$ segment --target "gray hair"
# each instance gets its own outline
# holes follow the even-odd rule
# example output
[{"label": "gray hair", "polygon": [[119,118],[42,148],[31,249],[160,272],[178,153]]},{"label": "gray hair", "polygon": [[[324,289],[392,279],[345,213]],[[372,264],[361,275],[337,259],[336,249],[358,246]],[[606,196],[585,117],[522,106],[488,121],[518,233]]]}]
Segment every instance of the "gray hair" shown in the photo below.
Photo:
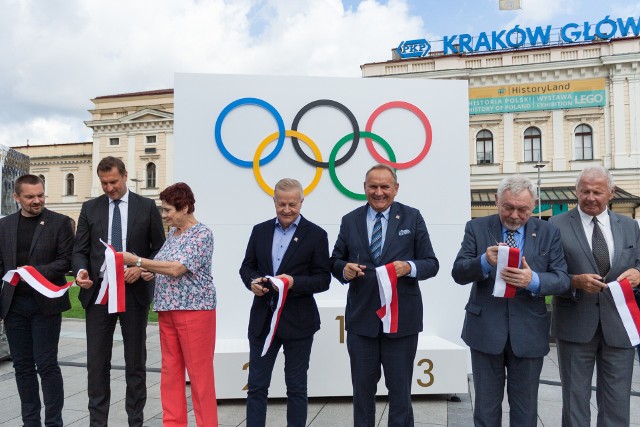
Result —
[{"label": "gray hair", "polygon": [[576,180],[576,190],[580,182],[583,177],[588,177],[605,178],[606,176],[608,188],[611,192],[615,190],[615,185],[613,177],[608,169],[600,165],[591,165],[586,167],[581,171]]},{"label": "gray hair", "polygon": [[529,191],[533,199],[536,199],[536,193],[533,184],[530,179],[522,175],[518,175],[516,174],[503,178],[499,184],[497,192],[498,198],[502,198],[505,191],[509,191],[513,194],[518,194],[525,190]]},{"label": "gray hair", "polygon": [[281,191],[286,192],[294,190],[298,190],[300,195],[301,201],[304,197],[304,192],[301,183],[297,180],[290,178],[284,178],[276,183],[274,190],[274,198],[275,200],[275,195],[277,191]]},{"label": "gray hair", "polygon": [[394,180],[394,184],[397,184],[397,175],[395,169],[390,166],[383,164],[380,164],[380,163],[373,166],[366,172],[365,177],[365,182],[370,172],[371,172],[375,170],[386,170],[390,172]]}]

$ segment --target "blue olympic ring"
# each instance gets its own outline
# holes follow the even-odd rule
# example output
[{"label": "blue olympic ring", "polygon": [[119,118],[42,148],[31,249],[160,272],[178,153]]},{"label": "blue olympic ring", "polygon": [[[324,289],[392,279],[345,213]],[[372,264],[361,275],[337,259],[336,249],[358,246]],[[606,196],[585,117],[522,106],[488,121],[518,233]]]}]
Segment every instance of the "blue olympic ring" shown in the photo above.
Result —
[{"label": "blue olympic ring", "polygon": [[259,164],[261,166],[265,165],[274,159],[279,153],[284,146],[285,138],[285,127],[284,122],[280,114],[272,105],[265,101],[257,98],[253,98],[249,97],[236,100],[226,106],[219,115],[215,125],[215,137],[216,145],[222,153],[229,161],[238,166],[248,168],[253,168],[253,162],[240,159],[231,154],[224,145],[221,134],[222,123],[228,114],[237,107],[243,105],[256,105],[265,109],[270,112],[276,121],[279,133],[276,145],[274,149],[269,155],[264,158],[260,159]]}]

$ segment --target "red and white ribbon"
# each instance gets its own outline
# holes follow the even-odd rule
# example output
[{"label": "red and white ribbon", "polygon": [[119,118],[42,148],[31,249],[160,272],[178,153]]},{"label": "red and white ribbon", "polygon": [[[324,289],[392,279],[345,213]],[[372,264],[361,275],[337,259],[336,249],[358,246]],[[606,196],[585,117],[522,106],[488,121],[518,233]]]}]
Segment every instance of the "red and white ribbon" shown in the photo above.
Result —
[{"label": "red and white ribbon", "polygon": [[124,262],[122,253],[117,252],[113,247],[100,239],[100,241],[105,247],[105,269],[103,278],[96,303],[103,305],[108,303],[108,312],[113,313],[126,312],[125,299]]},{"label": "red and white ribbon", "polygon": [[500,272],[507,267],[513,267],[518,268],[520,261],[520,252],[518,248],[514,248],[503,245],[498,246],[498,257],[496,269],[496,275],[494,283],[494,287],[492,295],[495,297],[512,298],[515,296],[517,288],[513,285],[505,282],[500,276]]},{"label": "red and white ribbon", "polygon": [[7,272],[2,279],[4,281],[14,286],[16,286],[20,280],[20,278],[30,286],[35,291],[49,298],[56,298],[65,294],[70,286],[74,285],[74,282],[67,282],[65,285],[59,286],[52,283],[47,279],[32,266],[24,266]]},{"label": "red and white ribbon", "polygon": [[626,278],[619,282],[615,281],[607,284],[612,294],[616,307],[628,336],[633,346],[640,344],[640,311],[634,297],[634,294],[631,285]]},{"label": "red and white ribbon", "polygon": [[278,300],[271,322],[269,334],[266,337],[261,357],[266,354],[275,336],[280,318],[288,293],[289,283],[286,278],[279,278],[267,276],[269,280],[278,290]]},{"label": "red and white ribbon", "polygon": [[377,315],[381,319],[384,333],[396,333],[398,330],[398,304],[397,281],[397,274],[393,263],[390,263],[376,268],[376,273],[379,289],[381,308],[376,311]]}]

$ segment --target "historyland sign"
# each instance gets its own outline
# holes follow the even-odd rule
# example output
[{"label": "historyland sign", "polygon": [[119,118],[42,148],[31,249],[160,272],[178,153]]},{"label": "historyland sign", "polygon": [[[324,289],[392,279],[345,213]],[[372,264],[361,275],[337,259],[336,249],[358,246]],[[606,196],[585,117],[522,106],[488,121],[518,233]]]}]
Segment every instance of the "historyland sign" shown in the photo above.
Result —
[{"label": "historyland sign", "polygon": [[473,88],[469,88],[469,114],[473,115],[484,114],[511,113],[525,111],[565,109],[604,106],[606,101],[605,78],[579,80],[535,83]]},{"label": "historyland sign", "polygon": [[428,55],[434,45],[437,49],[441,43],[441,54],[447,55],[452,54],[490,52],[490,51],[572,43],[590,42],[597,40],[606,40],[617,37],[638,36],[640,32],[640,18],[633,17],[612,19],[608,14],[605,18],[593,24],[586,21],[582,24],[568,23],[561,27],[558,33],[552,33],[552,25],[547,25],[546,27],[538,26],[534,28],[522,28],[518,25],[508,30],[481,32],[475,38],[469,34],[457,34],[444,36],[442,41],[430,42],[425,39],[415,39],[400,42],[396,49],[399,56],[403,59],[424,57]]}]

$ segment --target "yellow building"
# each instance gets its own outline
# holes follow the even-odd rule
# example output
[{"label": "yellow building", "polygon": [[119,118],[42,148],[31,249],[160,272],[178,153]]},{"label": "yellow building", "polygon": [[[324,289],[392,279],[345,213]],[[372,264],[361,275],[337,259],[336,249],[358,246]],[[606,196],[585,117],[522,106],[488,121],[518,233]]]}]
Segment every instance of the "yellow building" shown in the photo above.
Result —
[{"label": "yellow building", "polygon": [[566,43],[538,47],[534,46],[496,51],[456,53],[433,52],[423,57],[402,60],[394,48],[391,61],[361,65],[362,77],[452,79],[468,80],[469,86],[469,159],[472,195],[472,217],[495,213],[493,195],[501,178],[510,174],[518,173],[526,175],[536,182],[539,166],[541,174],[543,217],[576,206],[575,183],[577,175],[585,166],[596,163],[610,168],[619,189],[610,207],[616,211],[635,218],[640,202],[640,181],[640,37],[625,37],[572,44]]},{"label": "yellow building", "polygon": [[89,198],[93,173],[92,164],[92,155],[93,145],[90,141],[81,143],[61,144],[13,147],[18,151],[30,157],[30,173],[40,176],[45,181],[46,204],[47,208],[64,214],[72,218],[76,223],[80,212],[81,204]]},{"label": "yellow building", "polygon": [[173,89],[97,97],[92,100],[94,107],[90,112],[92,119],[84,123],[93,130],[93,142],[13,147],[18,151],[30,156],[30,172],[44,178],[48,208],[67,215],[77,222],[82,203],[103,193],[96,172],[100,159],[109,155],[121,158],[127,166],[129,180],[127,185],[132,191],[157,200],[161,190],[172,182],[173,122]]}]

